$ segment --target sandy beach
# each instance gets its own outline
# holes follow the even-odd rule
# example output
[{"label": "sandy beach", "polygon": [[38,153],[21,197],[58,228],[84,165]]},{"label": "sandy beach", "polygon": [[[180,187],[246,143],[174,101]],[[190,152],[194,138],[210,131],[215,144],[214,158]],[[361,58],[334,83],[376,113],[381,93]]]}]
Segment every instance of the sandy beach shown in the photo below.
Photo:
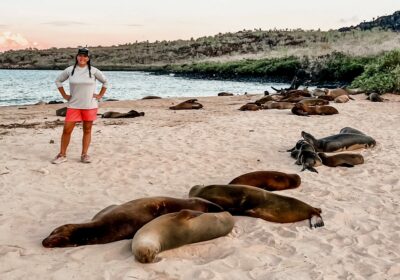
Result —
[{"label": "sandy beach", "polygon": [[[90,164],[80,164],[82,127],[78,125],[73,134],[68,152],[68,162],[58,165],[51,164],[50,160],[58,153],[62,128],[62,118],[55,116],[55,111],[63,105],[45,105],[0,107],[0,125],[32,124],[30,128],[0,128],[0,279],[257,279],[400,279],[400,226],[398,222],[400,211],[400,131],[400,96],[386,94],[384,103],[373,103],[366,100],[364,95],[353,96],[357,100],[342,104],[331,104],[339,110],[339,115],[303,117],[293,115],[287,110],[238,111],[239,106],[262,96],[202,97],[197,99],[205,106],[200,110],[172,111],[167,107],[189,98],[102,102],[98,112],[115,111],[126,112],[132,109],[145,112],[145,116],[132,119],[99,119],[94,123],[90,153],[94,161]],[[167,196],[186,198],[191,187],[198,184],[224,184],[241,174],[257,170],[273,170],[299,174],[303,182],[298,189],[284,191],[280,194],[294,197],[322,210],[325,227],[311,230],[307,221],[289,224],[278,224],[248,217],[236,217],[233,231],[224,237],[209,241],[185,246],[161,253],[159,263],[143,264],[136,261],[131,251],[131,239],[102,245],[48,249],[42,247],[41,242],[53,229],[62,224],[84,222],[89,220],[99,211],[109,205],[149,196]],[[351,168],[318,166],[319,174],[301,170],[284,150],[292,147],[300,137],[300,132],[304,130],[320,138],[338,133],[340,129],[347,126],[353,127],[375,138],[378,145],[372,149],[358,151],[365,157],[365,163]]]}]

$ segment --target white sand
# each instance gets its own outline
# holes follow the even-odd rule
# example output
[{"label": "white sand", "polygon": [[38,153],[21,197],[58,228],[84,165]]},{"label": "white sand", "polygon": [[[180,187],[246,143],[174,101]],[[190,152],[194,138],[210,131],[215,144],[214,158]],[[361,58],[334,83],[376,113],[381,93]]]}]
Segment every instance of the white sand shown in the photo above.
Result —
[{"label": "white sand", "polygon": [[[236,109],[249,100],[255,100],[260,96],[209,97],[199,99],[205,109],[196,111],[172,111],[167,109],[172,103],[186,99],[146,100],[102,103],[100,113],[111,109],[122,112],[132,109],[146,112],[144,117],[118,120],[100,119],[95,123],[90,153],[94,161],[86,165],[79,162],[82,130],[79,126],[74,132],[68,153],[69,161],[61,165],[53,165],[49,162],[58,152],[62,128],[0,129],[0,279],[268,279],[400,279],[400,273],[400,182],[400,142],[399,137],[400,109],[399,96],[387,96],[391,101],[383,103],[371,103],[362,95],[347,104],[333,104],[341,113],[333,116],[298,117],[286,110],[266,110],[254,112],[241,112]],[[277,224],[247,217],[236,217],[236,224],[229,236],[206,242],[186,246],[160,254],[161,262],[146,265],[136,262],[130,250],[131,239],[103,245],[48,249],[42,247],[41,242],[54,228],[62,224],[88,221],[100,210],[109,205],[149,196],[187,197],[190,187],[196,184],[227,183],[236,176],[255,170],[274,170],[300,174],[302,181],[300,188],[279,193],[297,198],[322,209],[325,227],[311,231],[306,221],[290,224]],[[293,146],[304,129],[318,138],[334,134],[346,126],[351,126],[375,138],[378,144],[374,149],[361,151],[365,159],[365,164],[350,168],[317,167],[319,174],[300,171],[288,153],[279,152]],[[42,105],[20,110],[15,107],[0,107],[0,124],[42,122],[55,120],[54,111],[61,105]]]}]

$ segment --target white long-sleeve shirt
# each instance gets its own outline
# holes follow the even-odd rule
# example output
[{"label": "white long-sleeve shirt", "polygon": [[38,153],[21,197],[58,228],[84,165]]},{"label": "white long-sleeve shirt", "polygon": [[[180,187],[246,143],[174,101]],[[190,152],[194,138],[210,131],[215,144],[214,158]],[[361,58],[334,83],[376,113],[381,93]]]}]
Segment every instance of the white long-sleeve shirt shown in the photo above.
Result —
[{"label": "white long-sleeve shirt", "polygon": [[63,71],[57,78],[55,82],[58,88],[63,87],[62,83],[68,79],[69,79],[70,93],[71,98],[68,102],[68,108],[81,109],[91,109],[98,108],[98,101],[92,96],[95,92],[96,88],[96,80],[99,80],[102,84],[102,86],[106,88],[108,87],[108,83],[107,79],[102,72],[98,69],[92,66],[91,69],[91,78],[89,77],[89,73],[88,66],[82,67],[76,66],[73,76],[71,74],[74,66],[70,66]]}]

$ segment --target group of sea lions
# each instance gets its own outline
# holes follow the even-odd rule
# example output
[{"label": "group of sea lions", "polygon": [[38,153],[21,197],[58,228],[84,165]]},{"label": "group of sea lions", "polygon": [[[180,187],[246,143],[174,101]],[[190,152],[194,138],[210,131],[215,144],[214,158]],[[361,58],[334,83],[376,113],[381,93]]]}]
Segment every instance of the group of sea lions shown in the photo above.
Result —
[{"label": "group of sea lions", "polygon": [[93,244],[102,244],[120,240],[133,238],[132,243],[132,251],[138,261],[145,263],[155,261],[158,253],[187,244],[213,239],[228,234],[234,226],[234,220],[232,215],[247,216],[263,219],[267,221],[282,223],[290,223],[309,219],[311,228],[320,227],[324,225],[321,215],[321,210],[294,198],[275,194],[269,191],[277,191],[296,188],[301,184],[301,178],[296,174],[290,174],[274,171],[256,171],[239,176],[226,185],[195,186],[190,189],[188,199],[168,197],[150,197],[133,200],[120,205],[111,205],[102,210],[94,216],[90,222],[75,224],[65,224],[52,231],[49,236],[42,241],[42,245],[47,248],[77,246]]},{"label": "group of sea lions", "polygon": [[356,129],[349,127],[345,127],[337,134],[323,138],[317,139],[307,132],[302,131],[301,135],[303,139],[299,140],[293,148],[288,150],[292,157],[296,159],[296,164],[301,165],[303,167],[301,171],[307,170],[318,173],[318,172],[314,167],[322,165],[333,167],[341,166],[344,167],[352,167],[356,165],[364,163],[364,159],[361,154],[351,153],[342,153],[330,156],[324,153],[331,153],[355,150],[363,148],[371,148],[376,145],[376,141],[371,137]]},{"label": "group of sea lions", "polygon": [[[327,115],[338,114],[338,109],[328,105],[331,98],[322,98],[322,94],[314,95],[314,92],[310,92],[307,88],[303,89],[297,89],[281,90],[275,89],[278,93],[270,95],[265,91],[265,96],[253,102],[248,103],[239,108],[239,110],[244,111],[248,110],[253,111],[267,109],[290,109],[293,114],[302,116],[317,115]],[[315,91],[319,93],[321,91]]]}]

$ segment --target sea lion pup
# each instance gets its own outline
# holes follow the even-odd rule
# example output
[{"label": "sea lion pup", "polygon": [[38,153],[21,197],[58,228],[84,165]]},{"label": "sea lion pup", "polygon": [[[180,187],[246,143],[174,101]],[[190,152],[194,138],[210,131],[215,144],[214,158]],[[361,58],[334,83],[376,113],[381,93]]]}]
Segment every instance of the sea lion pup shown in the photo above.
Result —
[{"label": "sea lion pup", "polygon": [[217,94],[219,95],[217,96],[233,96],[234,94],[233,93],[225,92],[221,92]]},{"label": "sea lion pup", "polygon": [[289,174],[281,172],[275,171],[256,171],[241,175],[232,180],[229,184],[247,185],[252,186],[270,191],[277,191],[289,189],[293,189],[299,187],[301,183],[301,179],[299,175],[295,174]]},{"label": "sea lion pup", "polygon": [[313,106],[328,105],[329,103],[329,101],[327,100],[315,98],[307,98],[300,101],[298,102],[308,106]]},{"label": "sea lion pup", "polygon": [[322,161],[321,159],[315,151],[300,151],[298,155],[298,160],[295,162],[302,166],[302,167],[301,171],[308,170],[312,172],[318,173],[318,171],[313,167],[316,167],[322,165]]},{"label": "sea lion pup", "polygon": [[141,116],[143,116],[146,114],[143,112],[138,112],[134,110],[130,110],[129,112],[125,113],[114,112],[112,111],[106,112],[101,115],[102,118],[133,118]]},{"label": "sea lion pup", "polygon": [[307,106],[301,103],[296,103],[292,110],[291,110],[293,114],[302,116],[317,115],[328,115],[337,114],[339,113],[337,109],[331,106]]},{"label": "sea lion pup", "polygon": [[233,229],[234,223],[234,219],[229,212],[211,213],[206,213],[184,209],[176,213],[166,214],[155,219],[145,225],[137,231],[133,238],[131,247],[134,255],[137,260],[142,263],[149,263],[154,261],[158,253],[167,250],[179,247],[188,244],[210,240],[227,235]]},{"label": "sea lion pup", "polygon": [[157,96],[153,96],[149,95],[151,96],[146,96],[142,98],[142,100],[157,99],[163,99],[161,97]]},{"label": "sea lion pup", "polygon": [[385,100],[377,93],[371,93],[367,98],[367,100],[370,100],[372,102],[382,102]]},{"label": "sea lion pup", "polygon": [[308,142],[312,144],[317,152],[338,152],[348,150],[346,151],[354,150],[362,148],[371,148],[376,145],[376,141],[371,137],[366,135],[351,133],[341,133],[323,138],[319,139],[314,138],[312,135],[306,132],[302,131],[301,134],[304,139]]},{"label": "sea lion pup", "polygon": [[174,110],[182,110],[195,109],[199,109],[203,108],[203,105],[197,102],[199,100],[195,99],[190,99],[173,106],[169,107],[169,109]]},{"label": "sea lion pup", "polygon": [[352,167],[355,165],[362,164],[364,163],[364,159],[362,155],[361,154],[347,153],[342,153],[330,156],[328,156],[324,153],[318,153],[319,156],[322,161],[322,164],[331,167],[335,167],[339,166],[346,167]]},{"label": "sea lion pup", "polygon": [[335,103],[347,103],[350,99],[351,98],[347,95],[343,95],[336,97],[334,100]]},{"label": "sea lion pup", "polygon": [[287,109],[292,109],[294,105],[293,103],[289,102],[283,102],[269,101],[260,106],[263,109],[280,109],[278,110]]},{"label": "sea lion pup", "polygon": [[63,225],[57,228],[46,238],[42,241],[42,245],[47,248],[58,247],[65,247],[95,244],[102,244],[132,238],[138,229],[150,221],[159,216],[184,209],[194,210],[204,212],[221,212],[222,208],[214,203],[201,199],[181,199],[169,197],[151,197],[133,200],[120,205],[111,205],[96,214],[90,222],[78,224],[69,224]]},{"label": "sea lion pup", "polygon": [[273,98],[273,96],[272,95],[269,95],[265,96],[255,101],[254,103],[260,106],[269,101],[274,101]]},{"label": "sea lion pup", "polygon": [[240,111],[256,111],[261,109],[261,106],[260,106],[255,103],[248,103],[244,105],[239,108]]},{"label": "sea lion pup", "polygon": [[198,185],[191,188],[189,193],[189,197],[198,197],[206,199],[220,205],[224,210],[229,212],[233,215],[241,215],[259,218],[272,222],[283,223],[290,223],[309,219],[311,228],[316,227],[320,227],[324,225],[321,215],[321,209],[313,207],[301,201],[291,197],[282,196],[265,190],[250,186],[242,185],[216,185],[202,186]]}]

